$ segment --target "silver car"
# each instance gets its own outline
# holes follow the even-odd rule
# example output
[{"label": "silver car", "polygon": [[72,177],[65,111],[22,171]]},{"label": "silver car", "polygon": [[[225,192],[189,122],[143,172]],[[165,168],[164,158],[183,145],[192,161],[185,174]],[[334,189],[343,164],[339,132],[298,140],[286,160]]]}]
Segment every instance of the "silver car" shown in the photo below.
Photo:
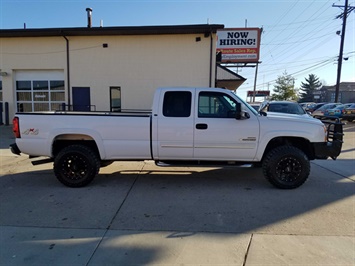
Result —
[{"label": "silver car", "polygon": [[283,113],[301,115],[308,116],[307,112],[296,102],[286,101],[265,101],[260,105],[259,110],[259,112],[272,112]]}]

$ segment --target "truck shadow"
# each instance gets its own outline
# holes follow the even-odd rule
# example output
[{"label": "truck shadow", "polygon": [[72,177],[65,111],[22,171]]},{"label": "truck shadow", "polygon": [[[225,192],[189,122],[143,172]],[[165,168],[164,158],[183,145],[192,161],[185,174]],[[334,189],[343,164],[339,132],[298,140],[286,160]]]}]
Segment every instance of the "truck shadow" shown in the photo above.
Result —
[{"label": "truck shadow", "polygon": [[[122,208],[112,224],[112,229],[147,230],[162,230],[245,233],[257,231],[261,229],[284,221],[288,219],[306,214],[312,218],[311,211],[328,205],[354,195],[355,183],[348,179],[332,174],[327,174],[327,170],[312,164],[312,171],[309,180],[300,188],[292,190],[283,190],[277,189],[270,185],[264,177],[260,168],[225,168],[202,171],[198,171],[182,169],[171,172],[167,169],[159,170],[147,170],[143,169],[137,177],[136,183]],[[317,218],[309,221],[310,229],[317,222],[318,231],[328,232],[328,225]],[[303,230],[297,222],[298,226],[288,228],[287,233],[298,233]],[[110,177],[131,175],[130,171],[114,172]],[[99,184],[104,181],[107,176],[95,181]]]},{"label": "truck shadow", "polygon": [[[187,167],[177,168],[157,168],[148,163],[133,170],[130,166],[125,170],[121,164],[118,172],[115,163],[110,168],[100,173],[90,186],[77,189],[67,188],[57,181],[51,169],[20,173],[7,173],[0,176],[1,226],[52,228],[64,230],[80,229],[101,230],[103,239],[98,245],[100,238],[93,240],[90,232],[86,237],[72,233],[71,237],[85,239],[94,246],[99,245],[97,250],[91,262],[98,262],[98,258],[104,256],[107,263],[117,264],[120,258],[123,263],[140,263],[145,264],[156,260],[164,250],[164,246],[159,245],[144,247],[138,242],[129,242],[133,234],[138,239],[150,237],[155,232],[162,232],[166,239],[178,236],[180,239],[192,237],[197,233],[230,233],[234,235],[256,233],[332,235],[332,225],[339,235],[353,235],[353,221],[346,216],[352,209],[351,200],[345,200],[354,196],[355,183],[347,178],[333,173],[323,168],[313,164],[309,180],[300,188],[292,190],[282,190],[272,187],[264,178],[260,168],[211,168],[207,169]],[[37,254],[46,254],[48,247],[40,244],[49,242],[35,242],[48,237],[37,232],[30,235],[32,239],[21,242],[22,248],[36,247]],[[59,233],[50,236],[51,243],[62,243],[71,239],[63,239],[63,233]],[[14,241],[10,235],[3,241]],[[80,245],[72,243],[70,250]],[[43,255],[35,262],[41,262]]]},{"label": "truck shadow", "polygon": [[[75,189],[63,186],[56,179],[51,169],[31,172],[4,175],[0,178],[1,192],[1,213],[12,213],[12,216],[3,216],[2,224],[15,225],[24,224],[28,226],[38,225],[38,215],[44,216],[41,222],[45,226],[65,227],[106,228],[110,224],[110,229],[129,230],[145,230],[221,232],[243,233],[257,231],[264,227],[279,223],[288,219],[306,214],[311,217],[311,211],[330,205],[354,195],[355,183],[351,180],[335,174],[319,166],[313,164],[309,180],[301,187],[291,190],[276,189],[266,181],[260,168],[220,168],[208,169],[196,168],[154,169],[149,165],[140,170],[115,170],[110,173],[100,173],[94,181],[87,187]],[[80,219],[79,216],[90,217],[93,210],[102,219]],[[320,222],[317,230],[327,232],[327,224]],[[300,229],[296,227],[287,233],[298,233]],[[20,205],[19,199],[25,199]],[[332,219],[341,219],[339,216]]]}]

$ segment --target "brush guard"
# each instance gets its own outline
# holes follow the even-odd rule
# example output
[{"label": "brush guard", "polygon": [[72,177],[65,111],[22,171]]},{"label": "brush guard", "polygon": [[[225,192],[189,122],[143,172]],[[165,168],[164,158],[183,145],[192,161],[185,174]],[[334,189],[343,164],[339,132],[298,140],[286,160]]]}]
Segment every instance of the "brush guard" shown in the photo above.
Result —
[{"label": "brush guard", "polygon": [[340,119],[336,117],[327,117],[330,119],[334,119],[334,121],[332,120],[322,120],[322,121],[327,128],[327,141],[323,143],[316,143],[315,148],[315,158],[318,159],[326,159],[329,157],[333,159],[334,161],[338,157],[341,152],[341,150],[343,142],[343,135],[344,137],[343,128],[344,123],[341,123]]}]

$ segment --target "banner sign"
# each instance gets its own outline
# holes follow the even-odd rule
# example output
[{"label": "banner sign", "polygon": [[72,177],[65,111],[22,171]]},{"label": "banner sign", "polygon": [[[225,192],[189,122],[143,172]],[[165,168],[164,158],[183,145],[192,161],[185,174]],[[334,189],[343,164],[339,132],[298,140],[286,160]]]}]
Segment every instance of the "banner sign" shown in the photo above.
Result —
[{"label": "banner sign", "polygon": [[[255,96],[258,97],[263,97],[270,96],[270,91],[255,91]],[[254,91],[247,91],[247,97],[252,97],[254,95]]]},{"label": "banner sign", "polygon": [[260,28],[230,28],[230,29],[217,30],[217,53],[221,52],[221,63],[227,63],[231,62],[240,63],[259,62],[260,42],[260,38],[261,32]]}]

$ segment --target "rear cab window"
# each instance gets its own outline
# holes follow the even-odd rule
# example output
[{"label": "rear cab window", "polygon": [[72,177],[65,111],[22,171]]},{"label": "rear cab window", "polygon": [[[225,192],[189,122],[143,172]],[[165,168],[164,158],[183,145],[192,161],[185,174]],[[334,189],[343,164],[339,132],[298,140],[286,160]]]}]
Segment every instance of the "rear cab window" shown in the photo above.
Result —
[{"label": "rear cab window", "polygon": [[192,92],[188,91],[169,91],[164,94],[163,109],[163,115],[166,117],[190,117],[191,113]]}]

